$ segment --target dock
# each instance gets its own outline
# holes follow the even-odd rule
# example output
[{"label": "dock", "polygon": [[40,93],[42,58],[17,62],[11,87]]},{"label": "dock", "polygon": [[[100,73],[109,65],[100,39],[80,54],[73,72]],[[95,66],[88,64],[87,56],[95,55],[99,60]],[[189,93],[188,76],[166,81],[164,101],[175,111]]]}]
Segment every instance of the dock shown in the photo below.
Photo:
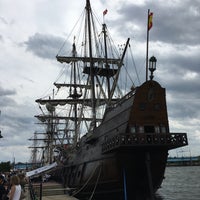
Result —
[{"label": "dock", "polygon": [[[34,196],[35,195],[37,200],[78,200],[77,198],[70,196],[66,193],[66,190],[68,189],[63,188],[62,185],[56,182],[52,181],[48,182],[42,183],[34,183],[32,184],[32,188],[34,192]],[[26,185],[25,190],[25,199],[23,200],[31,200],[34,198],[31,198],[30,187],[29,185]]]},{"label": "dock", "polygon": [[42,197],[42,200],[78,200],[76,198],[65,195],[55,195],[53,196],[48,196]]}]

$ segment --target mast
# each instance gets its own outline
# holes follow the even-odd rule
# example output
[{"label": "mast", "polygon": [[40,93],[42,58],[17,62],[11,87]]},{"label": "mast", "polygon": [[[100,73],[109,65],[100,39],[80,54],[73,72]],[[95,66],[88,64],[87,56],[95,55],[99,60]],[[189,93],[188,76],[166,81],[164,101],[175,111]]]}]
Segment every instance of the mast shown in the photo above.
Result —
[{"label": "mast", "polygon": [[113,82],[112,88],[110,93],[110,97],[109,101],[111,102],[112,98],[114,94],[115,88],[116,90],[117,83],[119,76],[122,65],[123,67],[123,62],[125,55],[127,49],[129,44],[130,38],[128,38],[123,52],[122,56],[120,60],[120,62],[118,66],[118,68],[115,79],[114,80],[114,84]]},{"label": "mast", "polygon": [[86,0],[86,6],[88,27],[87,26],[88,30],[88,34],[89,48],[90,67],[90,72],[91,84],[91,88],[92,104],[92,119],[93,117],[92,126],[95,127],[96,127],[96,103],[95,98],[96,100],[95,93],[95,83],[94,79],[93,64],[94,64],[93,61],[92,48],[92,44],[91,37],[92,39],[91,28],[91,22],[90,18],[91,10],[90,1],[88,0]]},{"label": "mast", "polygon": [[55,128],[53,116],[55,116],[55,107],[50,104],[46,104],[46,107],[48,111],[50,116],[52,117],[47,120],[47,147],[46,151],[47,149],[47,163],[51,164],[53,161],[52,154],[53,156],[53,145],[54,147],[53,141],[54,143]]},{"label": "mast", "polygon": [[[103,24],[103,29],[104,41],[105,55],[105,65],[106,69],[109,69],[109,67],[107,59],[108,58],[107,51],[107,47],[106,32],[106,24]],[[110,97],[110,80],[108,76],[106,76],[107,81],[108,93],[108,100]]]},{"label": "mast", "polygon": [[32,158],[31,162],[35,165],[37,162],[37,148],[36,150],[37,144],[37,135],[35,131],[34,133],[34,137],[33,146],[32,152],[32,156],[31,160]]},{"label": "mast", "polygon": [[[73,78],[73,83],[71,87],[70,86],[70,97],[72,97],[72,99],[77,99],[81,97],[81,94],[78,94],[77,89],[76,72],[77,74],[76,69],[76,62],[73,62],[72,64],[73,76],[72,74]],[[78,126],[77,122],[78,124],[77,113],[77,103],[75,100],[74,105],[74,127],[75,131],[74,140],[74,145],[75,147],[77,143],[78,133]],[[75,40],[73,44],[72,56],[75,57],[76,57],[76,51]],[[72,86],[74,88],[72,94],[71,92],[71,88]]]},{"label": "mast", "polygon": [[[64,83],[54,83],[58,90],[56,95],[61,87],[68,87],[67,92],[70,96],[61,96],[57,98],[42,99],[37,99],[36,102],[42,105],[51,106],[57,111],[64,105],[68,110],[67,114],[63,109],[58,112],[52,111],[45,114],[36,116],[38,119],[47,124],[52,124],[52,126],[48,128],[48,132],[52,132],[52,139],[47,135],[47,140],[54,141],[55,137],[59,137],[60,132],[64,133],[58,128],[63,126],[61,122],[65,123],[66,127],[64,132],[66,136],[72,134],[73,136],[73,146],[75,147],[79,138],[81,128],[85,131],[89,132],[101,123],[103,114],[99,111],[104,111],[106,105],[114,103],[119,100],[116,98],[112,98],[116,87],[113,87],[113,81],[109,79],[111,78],[115,79],[115,76],[119,77],[118,71],[122,64],[124,53],[122,58],[114,58],[113,54],[108,51],[109,43],[106,24],[102,24],[102,39],[103,44],[99,45],[98,40],[94,24],[94,20],[92,10],[90,4],[90,0],[86,0],[85,13],[85,22],[84,37],[85,41],[81,43],[81,52],[77,53],[79,45],[79,37],[75,42],[75,37],[72,46],[71,55],[64,56],[59,55],[55,56],[60,63],[66,63],[70,68],[70,82]],[[83,77],[80,77],[79,70],[83,69]],[[60,122],[56,127],[55,122]],[[51,147],[55,147],[54,143],[52,143]],[[98,89],[95,88],[98,83]],[[111,86],[113,91],[111,94]],[[95,45],[93,42],[94,39]],[[60,91],[61,95],[62,91]]]}]

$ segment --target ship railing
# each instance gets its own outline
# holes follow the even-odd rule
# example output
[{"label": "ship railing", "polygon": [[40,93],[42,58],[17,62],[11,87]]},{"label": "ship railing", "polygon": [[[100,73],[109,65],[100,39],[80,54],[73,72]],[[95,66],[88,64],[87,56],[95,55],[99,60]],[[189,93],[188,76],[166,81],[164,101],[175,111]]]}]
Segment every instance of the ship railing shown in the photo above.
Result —
[{"label": "ship railing", "polygon": [[110,109],[117,107],[120,103],[121,104],[128,99],[129,99],[133,96],[135,95],[136,91],[136,89],[135,89],[133,90],[132,90],[120,99],[114,103],[113,103],[109,106],[109,110]]},{"label": "ship railing", "polygon": [[173,149],[179,147],[185,146],[188,144],[187,137],[186,133],[137,133],[135,134],[119,134],[107,139],[102,145],[102,153],[107,153],[116,150],[116,152],[120,148],[128,148],[137,149],[142,147],[145,148],[158,148]]}]

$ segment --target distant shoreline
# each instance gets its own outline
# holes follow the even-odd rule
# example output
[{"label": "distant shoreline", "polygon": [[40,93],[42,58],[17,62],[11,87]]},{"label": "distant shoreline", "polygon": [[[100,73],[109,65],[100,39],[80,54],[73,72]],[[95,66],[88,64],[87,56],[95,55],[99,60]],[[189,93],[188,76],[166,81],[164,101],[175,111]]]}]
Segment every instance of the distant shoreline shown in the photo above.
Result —
[{"label": "distant shoreline", "polygon": [[200,156],[192,157],[192,156],[190,157],[169,157],[167,160],[167,166],[200,166]]}]

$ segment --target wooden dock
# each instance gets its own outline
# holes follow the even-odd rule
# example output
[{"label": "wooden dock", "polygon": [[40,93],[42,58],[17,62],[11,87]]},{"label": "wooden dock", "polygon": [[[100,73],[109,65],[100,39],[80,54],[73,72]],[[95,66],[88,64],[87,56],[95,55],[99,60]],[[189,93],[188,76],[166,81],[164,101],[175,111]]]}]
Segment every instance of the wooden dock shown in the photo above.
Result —
[{"label": "wooden dock", "polygon": [[[79,200],[75,198],[67,195],[54,195],[52,196],[46,196],[42,197],[42,200]],[[31,200],[30,195],[26,195],[25,199],[23,200]]]},{"label": "wooden dock", "polygon": [[42,200],[78,200],[76,198],[65,195],[54,195],[52,196],[46,196],[42,197]]},{"label": "wooden dock", "polygon": [[[40,195],[41,184],[39,183],[34,183],[33,185],[34,191],[36,195],[38,200],[79,200],[74,197],[68,196],[70,195],[65,194],[66,189],[63,188],[61,184],[54,182],[44,182],[46,183],[42,183],[42,195]],[[31,200],[30,193],[28,186],[26,186],[25,199],[23,200]]]}]

